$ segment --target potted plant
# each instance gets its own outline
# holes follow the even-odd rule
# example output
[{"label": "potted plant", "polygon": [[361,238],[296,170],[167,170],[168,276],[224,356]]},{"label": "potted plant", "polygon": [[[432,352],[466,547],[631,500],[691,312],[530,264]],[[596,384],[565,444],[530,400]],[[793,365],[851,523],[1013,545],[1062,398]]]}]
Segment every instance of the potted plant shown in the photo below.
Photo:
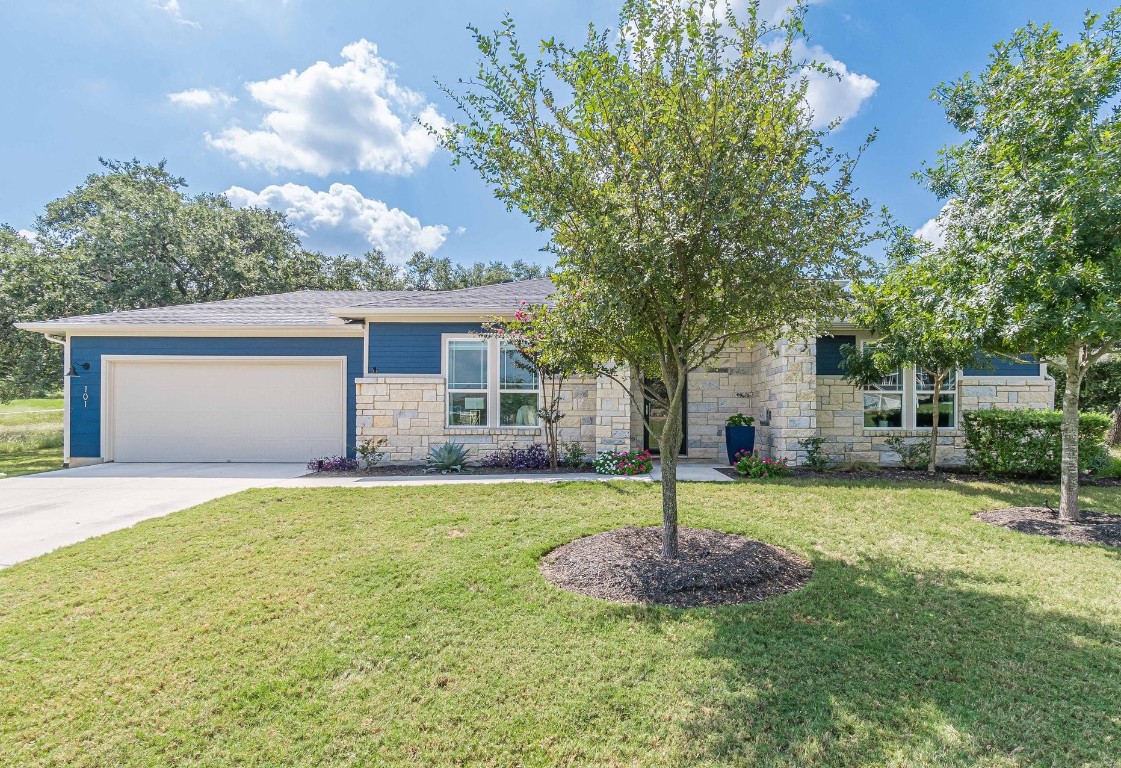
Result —
[{"label": "potted plant", "polygon": [[725,433],[728,460],[730,465],[736,465],[736,455],[743,451],[754,452],[755,434],[754,417],[736,413],[729,417],[726,422]]}]

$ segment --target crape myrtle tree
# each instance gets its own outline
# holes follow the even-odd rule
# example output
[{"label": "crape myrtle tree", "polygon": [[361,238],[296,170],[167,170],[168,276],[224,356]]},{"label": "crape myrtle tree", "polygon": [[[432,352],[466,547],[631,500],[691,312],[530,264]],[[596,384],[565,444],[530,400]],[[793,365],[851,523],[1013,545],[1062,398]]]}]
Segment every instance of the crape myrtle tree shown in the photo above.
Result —
[{"label": "crape myrtle tree", "polygon": [[1121,88],[1121,9],[1103,17],[1088,14],[1079,38],[1066,45],[1052,26],[1029,24],[996,46],[984,71],[937,87],[933,97],[944,106],[950,123],[967,137],[962,143],[944,148],[923,177],[938,195],[954,200],[946,228],[948,241],[959,256],[961,304],[980,319],[989,346],[999,353],[1061,359],[1069,380],[1063,398],[1060,518],[1078,520],[1078,424],[1080,382],[1091,365],[1121,343],[1121,131],[1117,101]]},{"label": "crape myrtle tree", "polygon": [[546,305],[531,305],[523,302],[512,318],[496,318],[483,326],[483,334],[498,339],[512,347],[521,356],[514,361],[516,366],[534,375],[540,383],[540,404],[536,414],[543,427],[550,468],[555,471],[558,466],[559,445],[558,436],[558,424],[565,414],[562,410],[564,381],[582,366],[580,358],[567,352],[565,340],[572,337],[563,334],[564,325],[554,321],[552,310]]},{"label": "crape myrtle tree", "polygon": [[550,235],[558,266],[554,316],[562,349],[580,354],[584,371],[611,375],[626,386],[637,407],[641,390],[668,414],[658,438],[662,471],[663,555],[674,558],[678,553],[676,474],[687,373],[719,357],[729,344],[775,344],[780,337],[803,338],[816,333],[845,298],[842,282],[857,271],[868,235],[869,203],[854,196],[852,174],[856,158],[826,147],[827,130],[815,130],[806,100],[806,67],[817,66],[794,58],[793,47],[803,35],[803,7],[775,26],[761,19],[755,2],[739,17],[712,0],[625,0],[616,30],[590,28],[579,47],[551,39],[541,42],[539,58],[525,53],[510,16],[493,35],[471,28],[482,57],[476,77],[447,90],[460,108],[463,119],[441,136],[458,161],[472,165],[499,198]]},{"label": "crape myrtle tree", "polygon": [[860,386],[873,384],[901,369],[910,367],[929,378],[932,391],[932,425],[929,440],[928,472],[936,472],[940,414],[940,397],[946,386],[954,381],[958,369],[978,362],[978,351],[971,318],[961,313],[952,293],[954,274],[953,263],[944,251],[937,250],[905,229],[896,228],[893,233],[887,268],[873,279],[855,281],[852,287],[854,302],[853,320],[876,336],[874,344],[861,348],[849,346],[843,350],[843,364],[848,379]]}]

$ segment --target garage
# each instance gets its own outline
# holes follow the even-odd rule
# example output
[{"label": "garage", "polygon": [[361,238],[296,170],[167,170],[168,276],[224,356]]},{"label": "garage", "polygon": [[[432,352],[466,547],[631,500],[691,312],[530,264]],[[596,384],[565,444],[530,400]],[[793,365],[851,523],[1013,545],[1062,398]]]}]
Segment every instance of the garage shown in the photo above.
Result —
[{"label": "garage", "polygon": [[102,359],[102,458],[120,462],[305,462],[314,457],[346,453],[347,437],[347,357],[201,357],[107,356]]}]

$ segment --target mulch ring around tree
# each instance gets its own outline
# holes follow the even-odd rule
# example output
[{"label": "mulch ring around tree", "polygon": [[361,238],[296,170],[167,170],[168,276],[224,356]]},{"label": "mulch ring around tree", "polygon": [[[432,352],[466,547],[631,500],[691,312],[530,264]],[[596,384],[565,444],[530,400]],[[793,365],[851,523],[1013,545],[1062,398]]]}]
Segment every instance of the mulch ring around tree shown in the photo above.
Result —
[{"label": "mulch ring around tree", "polygon": [[680,607],[715,606],[756,602],[800,589],[812,575],[813,567],[808,561],[782,549],[742,536],[703,529],[679,528],[679,558],[668,560],[661,556],[661,528],[628,526],[575,540],[547,553],[540,563],[540,569],[546,579],[559,588],[587,596],[628,604],[653,604]]},{"label": "mulch ring around tree", "polygon": [[1017,507],[978,513],[973,517],[984,522],[1018,532],[1049,537],[1054,539],[1078,543],[1121,547],[1121,516],[1083,510],[1079,523],[1060,522],[1057,511],[1044,507]]}]

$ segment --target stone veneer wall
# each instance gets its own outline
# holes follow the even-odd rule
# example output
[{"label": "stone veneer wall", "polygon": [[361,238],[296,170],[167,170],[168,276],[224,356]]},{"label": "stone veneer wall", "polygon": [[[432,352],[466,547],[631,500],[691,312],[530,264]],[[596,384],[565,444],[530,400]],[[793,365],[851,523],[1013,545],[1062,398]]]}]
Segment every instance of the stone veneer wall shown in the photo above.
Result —
[{"label": "stone veneer wall", "polygon": [[[441,375],[372,375],[356,380],[356,442],[383,437],[387,439],[385,449],[387,463],[422,463],[431,447],[450,440],[470,446],[473,461],[499,449],[512,446],[524,447],[534,442],[544,443],[543,429],[484,427],[446,427],[445,406],[446,383]],[[629,447],[631,410],[629,400],[621,386],[607,379],[573,379],[566,382],[562,392],[562,410],[565,414],[558,427],[559,443],[579,442],[590,456],[609,447]]]},{"label": "stone veneer wall", "polygon": [[797,444],[799,440],[813,434],[816,426],[816,404],[814,366],[815,342],[790,342],[783,340],[774,351],[762,345],[729,348],[717,360],[689,375],[687,415],[688,431],[687,458],[722,462],[726,459],[724,438],[725,420],[734,413],[743,413],[756,419],[756,450],[763,455],[797,461],[804,452]]},{"label": "stone veneer wall", "polygon": [[[817,418],[819,434],[826,439],[825,450],[833,461],[858,461],[890,466],[900,464],[900,456],[887,446],[886,441],[893,436],[901,436],[907,439],[929,439],[929,430],[870,429],[863,426],[863,396],[855,386],[839,376],[821,376],[816,378],[817,392]],[[1050,409],[1054,407],[1054,380],[1047,378],[1021,377],[998,378],[988,377],[963,377],[959,383],[959,412],[970,410],[1030,408],[1035,409]],[[942,428],[939,437],[939,463],[959,465],[965,463],[965,444],[963,430]]]}]

